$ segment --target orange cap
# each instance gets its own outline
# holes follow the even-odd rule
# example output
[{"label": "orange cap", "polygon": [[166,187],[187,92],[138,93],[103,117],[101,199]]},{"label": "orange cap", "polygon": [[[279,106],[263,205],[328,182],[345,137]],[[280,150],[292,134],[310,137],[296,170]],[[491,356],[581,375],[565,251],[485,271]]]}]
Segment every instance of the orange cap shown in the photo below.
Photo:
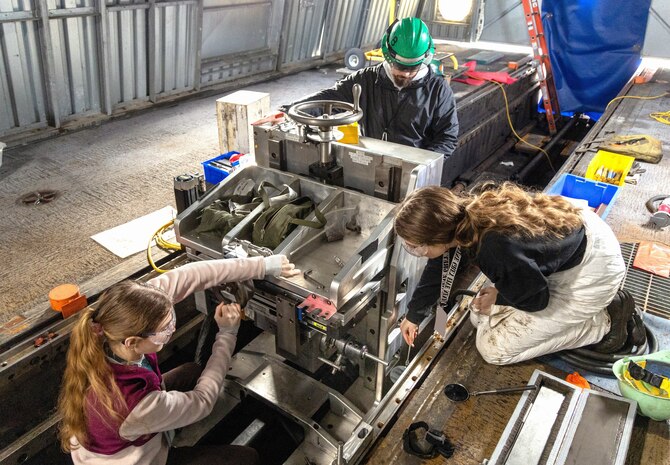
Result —
[{"label": "orange cap", "polygon": [[52,308],[57,311],[61,311],[64,306],[71,301],[79,297],[79,290],[78,286],[71,284],[62,284],[52,289],[49,293],[49,297],[50,303]]},{"label": "orange cap", "polygon": [[63,284],[52,289],[49,293],[49,298],[52,309],[53,309],[62,313],[63,318],[67,318],[71,316],[87,306],[87,299],[85,295],[80,295],[78,286],[71,284]]}]

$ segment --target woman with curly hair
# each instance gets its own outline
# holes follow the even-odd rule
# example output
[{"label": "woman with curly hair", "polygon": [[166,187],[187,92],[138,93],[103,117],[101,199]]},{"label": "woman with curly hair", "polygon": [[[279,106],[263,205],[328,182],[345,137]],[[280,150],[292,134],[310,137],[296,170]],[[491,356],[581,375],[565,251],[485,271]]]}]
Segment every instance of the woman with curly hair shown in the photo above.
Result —
[{"label": "woman with curly hair", "polygon": [[441,290],[443,262],[448,260],[450,250],[460,248],[469,255],[492,284],[481,289],[471,304],[471,320],[477,328],[476,346],[486,362],[502,365],[530,359],[541,355],[598,343],[594,349],[603,352],[615,352],[623,346],[627,337],[626,324],[633,311],[632,301],[618,290],[624,276],[625,268],[618,241],[609,227],[592,211],[578,208],[562,197],[528,193],[510,182],[477,194],[457,194],[442,187],[428,187],[415,191],[398,208],[395,219],[395,229],[409,254],[430,259],[408,306],[408,312],[400,327],[407,344],[412,344],[426,309],[436,302]]},{"label": "woman with curly hair", "polygon": [[268,275],[289,277],[298,273],[283,255],[274,255],[269,257],[215,260],[191,263],[161,275],[145,283],[125,281],[113,286],[102,295],[95,306],[83,310],[72,332],[58,408],[62,418],[59,434],[62,449],[70,453],[75,464],[110,464],[249,465],[258,463],[258,455],[254,449],[241,446],[196,446],[189,448],[170,448],[174,430],[195,422],[210,414],[221,391],[234,349],[242,311],[238,304],[221,304],[215,308],[214,319],[219,327],[209,360],[204,368],[189,362],[162,375],[158,365],[157,354],[170,339],[176,328],[175,304],[193,293],[226,282],[260,279]]}]

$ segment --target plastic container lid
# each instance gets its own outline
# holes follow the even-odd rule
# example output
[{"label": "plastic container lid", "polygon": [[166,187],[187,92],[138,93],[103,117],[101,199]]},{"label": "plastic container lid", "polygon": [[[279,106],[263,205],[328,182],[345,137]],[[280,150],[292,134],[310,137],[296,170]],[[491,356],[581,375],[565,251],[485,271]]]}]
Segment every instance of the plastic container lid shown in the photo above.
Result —
[{"label": "plastic container lid", "polygon": [[65,305],[80,296],[79,287],[73,284],[62,284],[52,289],[48,294],[51,306],[55,311],[61,311]]}]

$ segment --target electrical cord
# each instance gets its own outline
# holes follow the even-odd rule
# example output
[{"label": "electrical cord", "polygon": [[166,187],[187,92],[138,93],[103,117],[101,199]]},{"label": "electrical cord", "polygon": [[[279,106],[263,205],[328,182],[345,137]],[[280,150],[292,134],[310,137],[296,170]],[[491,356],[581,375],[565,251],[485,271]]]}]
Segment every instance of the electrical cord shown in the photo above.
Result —
[{"label": "electrical cord", "polygon": [[511,119],[508,100],[504,87],[501,83],[491,80],[487,80],[499,86],[503,94],[505,105],[507,120],[510,128],[512,132],[518,140],[529,146],[538,150],[544,154],[550,167],[555,174],[556,170],[551,161],[549,154],[542,148],[528,142],[521,137],[516,131],[513,126]]},{"label": "electrical cord", "polygon": [[603,354],[586,349],[575,349],[556,354],[558,358],[575,366],[606,377],[615,377],[612,371],[613,366],[615,362],[625,357],[639,355],[656,352],[658,349],[658,341],[648,325],[645,324],[646,341],[633,352],[631,346],[629,345],[619,352],[614,354]]},{"label": "electrical cord", "polygon": [[655,203],[661,201],[661,202],[670,196],[669,194],[662,194],[664,195],[659,195],[651,197],[651,198],[646,201],[645,205],[648,211],[653,214],[657,212],[659,207],[655,205]]},{"label": "electrical cord", "polygon": [[163,237],[163,234],[173,227],[174,223],[173,219],[159,228],[152,236],[149,241],[147,248],[147,259],[152,268],[159,273],[164,273],[168,271],[159,268],[154,262],[151,251],[154,240],[156,244],[160,249],[168,251],[177,251],[181,250],[181,245],[177,243],[171,242]]},{"label": "electrical cord", "polygon": [[[665,92],[655,96],[643,97],[645,96],[619,96],[612,99],[607,105],[605,110],[614,102],[618,100],[629,98],[630,99],[651,100],[664,97],[670,95],[670,92]],[[649,116],[653,119],[664,124],[670,125],[670,111],[666,111],[664,112],[652,112]]]},{"label": "electrical cord", "polygon": [[649,116],[657,121],[667,125],[670,125],[670,111],[667,111],[663,112],[654,112],[649,115]]},{"label": "electrical cord", "polygon": [[625,99],[634,99],[647,100],[651,100],[659,98],[666,96],[670,94],[669,92],[664,92],[664,93],[654,96],[631,96],[627,95],[623,96],[619,96],[614,98],[607,104],[606,109],[614,102],[618,100]]}]

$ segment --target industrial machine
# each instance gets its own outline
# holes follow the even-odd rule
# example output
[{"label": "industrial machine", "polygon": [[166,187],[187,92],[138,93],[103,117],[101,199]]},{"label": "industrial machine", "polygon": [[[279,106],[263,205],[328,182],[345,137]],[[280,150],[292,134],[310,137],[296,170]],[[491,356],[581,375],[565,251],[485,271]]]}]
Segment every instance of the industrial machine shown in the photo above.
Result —
[{"label": "industrial machine", "polygon": [[[403,343],[398,325],[406,311],[406,289],[415,287],[425,261],[407,254],[396,240],[391,215],[395,204],[416,188],[441,183],[443,155],[364,137],[355,146],[336,142],[335,127],[357,121],[363,115],[357,104],[321,100],[297,105],[288,112],[293,121],[254,126],[256,165],[237,170],[179,216],[175,222],[178,241],[185,246],[189,257],[196,260],[284,253],[303,273],[295,278],[268,278],[254,283],[253,295],[246,304],[246,316],[265,331],[234,357],[227,392],[234,399],[241,392],[255,396],[305,428],[305,439],[286,463],[356,463],[381,430],[390,409],[399,408],[397,388],[406,386],[408,372],[391,382],[390,372],[400,373],[407,364],[409,347]],[[287,195],[311,197],[317,207],[305,220],[310,221],[322,214],[327,220],[323,229],[299,225],[273,250],[253,244],[253,225],[274,197],[270,196],[221,238],[197,232],[203,208],[261,182],[283,187],[276,198]],[[353,380],[338,391],[327,382],[354,371]],[[432,342],[432,325],[424,331]]]}]

